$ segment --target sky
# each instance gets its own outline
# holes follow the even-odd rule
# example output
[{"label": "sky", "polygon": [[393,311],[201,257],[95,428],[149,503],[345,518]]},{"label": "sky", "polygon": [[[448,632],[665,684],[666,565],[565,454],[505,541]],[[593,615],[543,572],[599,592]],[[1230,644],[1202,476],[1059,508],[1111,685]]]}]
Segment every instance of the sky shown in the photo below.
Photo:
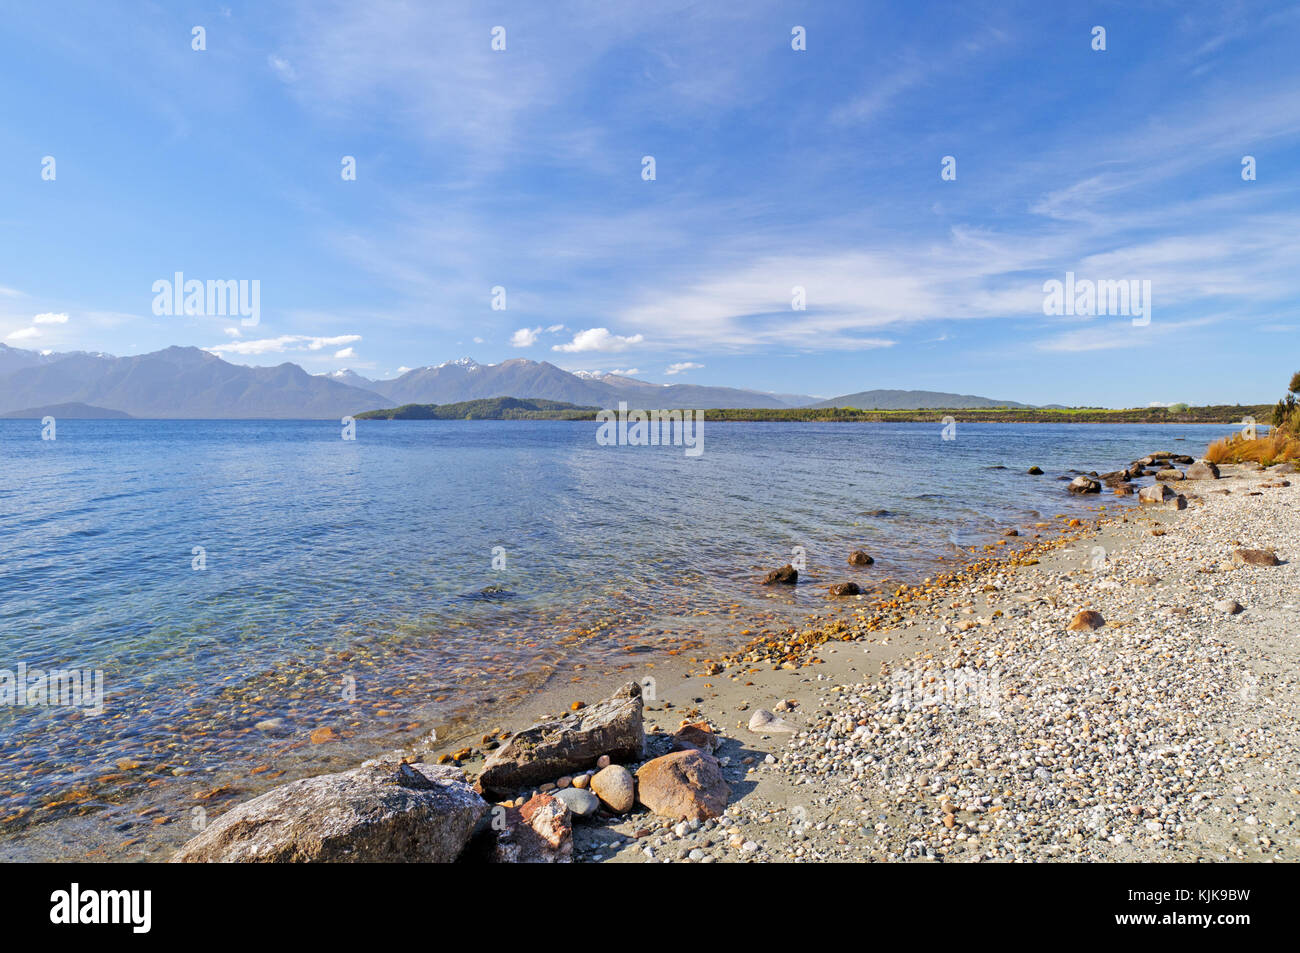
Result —
[{"label": "sky", "polygon": [[[1300,363],[1300,5],[1262,2],[941,3],[785,2],[318,2],[8,4],[0,29],[0,341],[14,348],[139,354],[176,344],[203,347],[239,364],[297,363],[316,374],[346,367],[373,379],[456,358],[546,360],[570,370],[617,371],[655,382],[702,383],[826,397],[875,388],[944,390],[1033,403],[1115,406],[1276,401]],[[218,314],[157,314],[155,282],[185,279],[258,281],[258,324]],[[1082,280],[1150,282],[1149,312],[1045,314],[1045,284]]]}]

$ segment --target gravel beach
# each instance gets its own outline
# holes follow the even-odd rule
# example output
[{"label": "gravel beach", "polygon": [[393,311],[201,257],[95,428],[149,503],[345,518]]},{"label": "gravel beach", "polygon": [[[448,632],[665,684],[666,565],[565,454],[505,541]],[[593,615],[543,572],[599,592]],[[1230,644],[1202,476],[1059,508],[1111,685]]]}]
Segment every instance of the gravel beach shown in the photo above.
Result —
[{"label": "gravel beach", "polygon": [[[1221,480],[1184,481],[1187,509],[1123,506],[1075,528],[1038,523],[1009,558],[986,561],[944,585],[919,586],[882,625],[880,612],[865,612],[794,639],[810,648],[798,662],[773,661],[758,651],[679,679],[661,673],[646,707],[650,757],[668,751],[667,734],[686,722],[709,721],[724,738],[717,755],[732,791],[731,804],[718,820],[671,821],[642,812],[576,824],[574,860],[607,862],[918,861],[1263,861],[1300,859],[1297,657],[1300,653],[1300,488],[1278,472],[1224,466]],[[1254,565],[1242,550],[1275,550],[1278,565]],[[759,708],[775,717],[756,731],[748,726]]]}]

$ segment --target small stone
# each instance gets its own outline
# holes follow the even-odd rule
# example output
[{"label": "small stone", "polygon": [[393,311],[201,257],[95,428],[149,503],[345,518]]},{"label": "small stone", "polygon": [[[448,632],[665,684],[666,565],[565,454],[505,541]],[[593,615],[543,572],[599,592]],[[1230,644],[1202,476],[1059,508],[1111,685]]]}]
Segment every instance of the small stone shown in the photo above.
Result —
[{"label": "small stone", "polygon": [[753,713],[748,725],[750,731],[761,734],[782,732],[793,733],[796,729],[770,711],[760,708]]},{"label": "small stone", "polygon": [[1232,555],[1234,563],[1259,566],[1276,566],[1281,564],[1274,552],[1270,550],[1248,549],[1236,549]]},{"label": "small stone", "polygon": [[1229,599],[1216,601],[1214,605],[1215,610],[1230,615],[1235,615],[1245,610],[1237,601]]},{"label": "small stone", "polygon": [[600,807],[600,800],[589,791],[571,787],[559,790],[555,795],[556,799],[563,803],[574,816],[585,819],[594,816]]},{"label": "small stone", "polygon": [[1103,627],[1106,623],[1102,615],[1094,610],[1083,610],[1076,614],[1068,626],[1067,631],[1091,630]]},{"label": "small stone", "polygon": [[632,773],[620,765],[608,765],[591,777],[591,791],[612,811],[620,815],[631,810],[635,803],[635,787]]}]

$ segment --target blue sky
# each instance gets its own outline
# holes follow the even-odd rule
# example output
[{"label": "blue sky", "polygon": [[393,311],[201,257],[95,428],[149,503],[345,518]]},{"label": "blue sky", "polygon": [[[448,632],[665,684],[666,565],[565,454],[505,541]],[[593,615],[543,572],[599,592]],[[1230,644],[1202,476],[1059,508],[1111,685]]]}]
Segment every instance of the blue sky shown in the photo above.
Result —
[{"label": "blue sky", "polygon": [[[137,354],[174,344],[204,346],[242,364],[299,363],[314,373],[348,367],[373,378],[458,357],[549,360],[568,369],[633,371],[644,380],[708,383],[828,396],[876,387],[948,390],[1024,401],[1133,406],[1156,402],[1274,401],[1300,363],[1300,56],[1300,6],[1278,3],[865,4],[860,2],[632,3],[376,3],[152,3],[12,4],[0,28],[0,340],[14,347]],[[262,317],[255,328],[218,316],[155,316],[152,285],[180,270],[187,278],[260,280]],[[1143,327],[1124,316],[1044,316],[1042,283],[1070,272],[1096,280],[1151,280],[1152,320]],[[806,51],[791,49],[792,27],[806,29]],[[793,287],[806,288],[807,310],[791,309]],[[340,176],[345,155],[356,157],[356,181]],[[943,156],[956,158],[956,179],[941,179]],[[493,287],[506,288],[506,310],[491,309]],[[505,26],[506,50],[490,49],[496,25]],[[1106,28],[1106,50],[1092,50],[1094,26]],[[1242,180],[1245,155],[1255,156],[1257,179]],[[193,26],[205,28],[206,50],[192,50]],[[642,179],[644,155],[654,156],[656,179]],[[43,157],[55,157],[55,180],[42,179]]]}]

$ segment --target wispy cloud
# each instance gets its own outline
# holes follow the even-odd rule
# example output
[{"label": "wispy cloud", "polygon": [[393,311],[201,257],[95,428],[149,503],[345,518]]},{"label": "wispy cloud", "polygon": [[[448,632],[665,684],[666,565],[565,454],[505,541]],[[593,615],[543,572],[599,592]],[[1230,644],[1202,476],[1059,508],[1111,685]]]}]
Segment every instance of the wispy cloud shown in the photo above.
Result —
[{"label": "wispy cloud", "polygon": [[[348,334],[329,337],[316,337],[301,335],[284,335],[272,338],[245,340],[210,346],[204,349],[219,355],[232,354],[245,356],[281,353],[297,351],[313,352],[354,343],[361,340],[361,335]],[[352,355],[335,354],[335,357]]]}]

